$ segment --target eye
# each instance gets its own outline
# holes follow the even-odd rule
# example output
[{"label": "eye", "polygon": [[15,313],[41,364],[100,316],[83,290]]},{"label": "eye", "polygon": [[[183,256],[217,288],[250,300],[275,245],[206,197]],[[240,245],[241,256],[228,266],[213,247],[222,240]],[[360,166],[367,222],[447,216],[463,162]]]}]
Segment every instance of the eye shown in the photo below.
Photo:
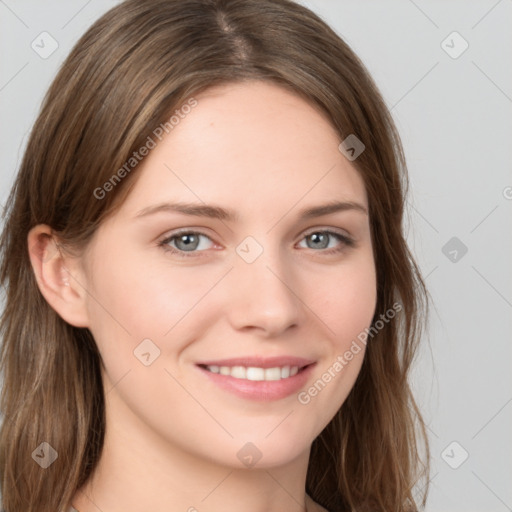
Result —
[{"label": "eye", "polygon": [[[321,249],[324,253],[328,254],[340,252],[347,247],[354,247],[354,240],[346,235],[330,230],[317,230],[309,233],[302,239],[306,241],[307,248],[317,249]],[[338,240],[338,243],[333,246],[330,242]],[[312,241],[308,244],[308,240]]]},{"label": "eye", "polygon": [[195,256],[194,252],[202,252],[210,247],[205,247],[205,243],[201,243],[202,238],[206,239],[213,243],[209,237],[203,233],[195,231],[181,231],[171,235],[158,243],[165,251],[168,251],[184,257]]},{"label": "eye", "polygon": [[[174,254],[180,257],[193,257],[200,256],[200,253],[210,248],[208,242],[202,243],[203,238],[213,243],[210,237],[201,232],[189,230],[183,230],[174,233],[159,242],[158,246],[162,247],[164,251]],[[347,247],[353,247],[356,243],[347,235],[330,230],[318,230],[318,229],[306,235],[301,241],[306,241],[307,249],[316,249],[325,254],[332,254],[341,252]],[[334,241],[334,246],[330,243]]]}]

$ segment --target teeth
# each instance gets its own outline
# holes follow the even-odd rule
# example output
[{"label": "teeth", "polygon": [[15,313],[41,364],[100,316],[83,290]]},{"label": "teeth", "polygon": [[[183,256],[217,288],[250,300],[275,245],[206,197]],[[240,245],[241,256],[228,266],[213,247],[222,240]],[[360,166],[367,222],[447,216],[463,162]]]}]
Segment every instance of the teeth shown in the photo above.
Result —
[{"label": "teeth", "polygon": [[231,376],[236,377],[234,378],[245,379],[246,377],[246,368],[241,366],[236,366],[231,368]]},{"label": "teeth", "polygon": [[281,378],[282,373],[281,368],[268,368],[270,369],[265,369],[264,376],[264,380],[280,380]]},{"label": "teeth", "polygon": [[[262,368],[252,367],[248,367],[246,372],[246,376],[247,380],[256,381],[260,381],[265,380],[265,370]],[[236,378],[236,376],[232,370],[231,375],[232,376]],[[279,370],[278,367],[277,370]]]},{"label": "teeth", "polygon": [[212,365],[205,367],[211,372],[229,376],[240,379],[244,379],[252,381],[275,381],[291,377],[297,374],[299,370],[299,366],[289,366],[269,368],[235,366],[232,367]]}]

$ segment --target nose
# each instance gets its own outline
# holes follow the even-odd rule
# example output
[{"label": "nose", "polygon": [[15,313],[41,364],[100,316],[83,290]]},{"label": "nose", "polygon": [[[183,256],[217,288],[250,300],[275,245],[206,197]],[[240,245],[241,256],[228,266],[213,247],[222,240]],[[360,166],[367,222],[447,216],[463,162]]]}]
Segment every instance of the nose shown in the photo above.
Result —
[{"label": "nose", "polygon": [[266,246],[260,255],[253,261],[246,259],[242,252],[235,255],[234,267],[229,277],[230,286],[228,301],[228,315],[233,328],[239,330],[257,330],[262,335],[269,338],[281,335],[288,329],[298,326],[303,304],[296,290],[298,283],[293,274],[293,270],[278,249],[272,251]]}]

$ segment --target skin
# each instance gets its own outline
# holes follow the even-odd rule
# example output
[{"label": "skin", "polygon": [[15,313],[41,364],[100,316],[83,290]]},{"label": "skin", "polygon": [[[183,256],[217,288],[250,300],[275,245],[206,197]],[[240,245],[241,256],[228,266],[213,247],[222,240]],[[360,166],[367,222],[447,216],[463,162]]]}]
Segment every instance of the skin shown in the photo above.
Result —
[{"label": "skin", "polygon": [[[335,200],[352,201],[369,208],[362,177],[337,148],[341,140],[324,114],[300,97],[273,84],[255,81],[216,87],[196,96],[198,105],[156,146],[139,166],[136,186],[117,212],[100,226],[84,253],[75,258],[55,249],[49,226],[39,225],[29,233],[29,246],[39,248],[30,255],[39,286],[48,303],[71,325],[90,328],[102,355],[107,421],[105,444],[99,464],[88,483],[76,493],[71,503],[81,512],[189,511],[230,512],[322,511],[304,492],[310,445],[343,404],[358,375],[364,355],[364,348],[307,404],[300,404],[295,393],[279,400],[257,401],[238,397],[216,386],[194,366],[197,361],[249,355],[293,355],[315,360],[316,364],[304,390],[312,386],[371,322],[376,305],[376,278],[368,215],[356,208],[299,221],[300,210]],[[240,217],[236,222],[165,212],[134,219],[142,209],[168,201],[202,202],[234,209]],[[184,258],[167,251],[157,243],[182,228],[204,232],[193,256]],[[253,263],[247,263],[235,250],[248,235],[254,238],[264,251]],[[161,352],[148,367],[132,353],[143,339],[151,339]],[[252,442],[263,455],[254,467],[248,469],[236,456],[245,443]],[[309,235],[331,229],[354,239],[353,248],[331,235],[326,249]],[[332,247],[341,251],[327,254]]]}]

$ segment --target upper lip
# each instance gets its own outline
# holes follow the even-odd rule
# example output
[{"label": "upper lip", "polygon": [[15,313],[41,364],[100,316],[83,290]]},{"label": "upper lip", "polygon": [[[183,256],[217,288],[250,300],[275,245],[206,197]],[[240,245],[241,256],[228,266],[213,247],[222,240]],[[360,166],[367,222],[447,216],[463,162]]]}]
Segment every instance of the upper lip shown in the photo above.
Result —
[{"label": "upper lip", "polygon": [[313,364],[316,361],[299,357],[289,356],[263,357],[259,356],[244,356],[246,357],[241,357],[226,359],[201,361],[196,364],[203,366],[226,366],[231,367],[236,366],[269,368],[289,366],[291,367],[296,366],[300,368]]}]

